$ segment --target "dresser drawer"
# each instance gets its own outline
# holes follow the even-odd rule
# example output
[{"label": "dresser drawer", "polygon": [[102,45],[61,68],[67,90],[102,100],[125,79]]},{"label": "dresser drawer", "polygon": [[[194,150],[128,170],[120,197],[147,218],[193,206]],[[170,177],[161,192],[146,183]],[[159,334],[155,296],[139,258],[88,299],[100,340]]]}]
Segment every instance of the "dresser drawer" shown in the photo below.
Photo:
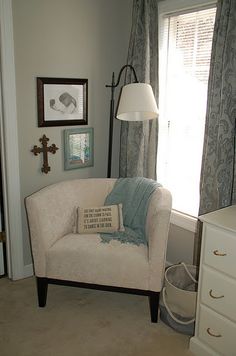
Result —
[{"label": "dresser drawer", "polygon": [[236,324],[223,317],[204,306],[200,304],[199,329],[198,327],[199,333],[199,339],[200,339],[207,344],[212,348],[218,352],[225,356],[236,356]]},{"label": "dresser drawer", "polygon": [[231,319],[236,322],[236,280],[226,276],[208,267],[203,265],[202,270],[201,300],[202,302],[218,312]]},{"label": "dresser drawer", "polygon": [[205,242],[204,251],[203,262],[221,271],[226,273],[231,276],[236,278],[236,270],[235,266],[236,256],[236,239],[235,234],[231,233],[228,231],[217,228],[211,225],[206,225],[204,231]]}]

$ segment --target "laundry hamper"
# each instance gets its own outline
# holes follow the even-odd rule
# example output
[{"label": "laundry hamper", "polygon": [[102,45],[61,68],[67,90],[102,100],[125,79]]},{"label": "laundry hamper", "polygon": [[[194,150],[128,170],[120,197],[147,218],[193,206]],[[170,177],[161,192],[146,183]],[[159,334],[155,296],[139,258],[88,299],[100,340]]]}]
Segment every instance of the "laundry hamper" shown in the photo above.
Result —
[{"label": "laundry hamper", "polygon": [[198,270],[196,266],[192,265],[188,265],[181,263],[169,267],[166,269],[165,274],[164,286],[162,292],[160,306],[160,317],[162,321],[177,331],[185,334],[192,335],[194,334],[194,328],[196,307],[197,291],[197,286]]}]

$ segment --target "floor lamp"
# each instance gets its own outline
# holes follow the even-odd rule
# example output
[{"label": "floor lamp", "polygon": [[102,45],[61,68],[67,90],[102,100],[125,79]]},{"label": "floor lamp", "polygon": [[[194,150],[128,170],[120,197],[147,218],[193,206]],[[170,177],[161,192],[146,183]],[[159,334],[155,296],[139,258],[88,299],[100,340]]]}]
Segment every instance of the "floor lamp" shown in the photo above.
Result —
[{"label": "floor lamp", "polygon": [[134,82],[123,86],[120,97],[118,103],[116,113],[116,118],[120,120],[129,121],[142,121],[156,118],[158,115],[158,110],[155,98],[153,92],[152,88],[149,84],[145,83],[139,83],[137,77],[134,67],[130,65],[124,65],[119,72],[117,82],[115,82],[115,76],[113,71],[112,77],[112,81],[111,85],[107,85],[105,86],[111,88],[110,112],[109,135],[108,158],[107,177],[110,178],[111,176],[112,151],[113,131],[114,109],[114,98],[115,88],[119,85],[122,73],[126,69],[130,69],[134,77]]}]

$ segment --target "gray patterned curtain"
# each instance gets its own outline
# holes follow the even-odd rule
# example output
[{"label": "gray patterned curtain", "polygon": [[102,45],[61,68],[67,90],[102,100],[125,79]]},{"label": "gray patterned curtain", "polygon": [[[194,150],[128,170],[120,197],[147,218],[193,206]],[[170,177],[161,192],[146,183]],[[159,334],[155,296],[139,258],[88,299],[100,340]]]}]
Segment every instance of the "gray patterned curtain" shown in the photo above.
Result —
[{"label": "gray patterned curtain", "polygon": [[[152,86],[156,99],[158,99],[158,4],[158,0],[133,0],[133,14],[131,35],[127,63],[134,66],[139,81],[148,83]],[[158,128],[157,119],[140,122],[121,122],[121,129],[120,154],[120,177],[127,177],[142,176],[147,178],[156,179],[156,166],[157,144]]]},{"label": "gray patterned curtain", "polygon": [[208,90],[208,99],[202,165],[200,189],[200,204],[199,215],[225,207],[236,203],[236,187],[235,162],[236,158],[235,145],[236,100],[236,0],[219,0],[217,6],[216,20],[213,38],[211,65]]}]

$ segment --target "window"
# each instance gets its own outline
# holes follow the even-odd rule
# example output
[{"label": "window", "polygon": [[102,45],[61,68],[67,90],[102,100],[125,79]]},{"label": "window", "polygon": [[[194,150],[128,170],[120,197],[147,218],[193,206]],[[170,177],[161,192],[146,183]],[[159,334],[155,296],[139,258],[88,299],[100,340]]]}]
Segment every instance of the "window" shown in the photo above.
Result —
[{"label": "window", "polygon": [[192,216],[197,216],[199,204],[199,186],[202,154],[206,111],[208,78],[209,73],[211,50],[216,8],[211,5],[210,7],[186,9],[182,11],[161,14],[160,31],[160,71],[159,136],[157,166],[157,177],[160,182],[171,191],[173,199],[173,209]]}]

